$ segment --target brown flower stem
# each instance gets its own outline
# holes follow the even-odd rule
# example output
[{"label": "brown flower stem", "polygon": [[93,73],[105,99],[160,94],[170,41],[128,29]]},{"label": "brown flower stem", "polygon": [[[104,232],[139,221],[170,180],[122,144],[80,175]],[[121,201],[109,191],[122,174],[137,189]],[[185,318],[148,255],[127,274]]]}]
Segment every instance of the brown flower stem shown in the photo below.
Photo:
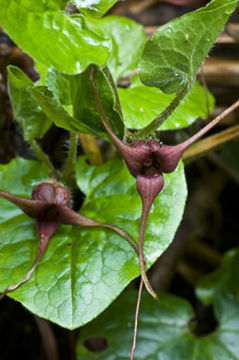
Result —
[{"label": "brown flower stem", "polygon": [[109,81],[113,91],[115,99],[115,108],[118,112],[122,120],[123,120],[123,113],[119,97],[116,85],[115,84],[114,80],[110,71],[108,67],[106,65],[103,69],[103,70]]},{"label": "brown flower stem", "polygon": [[148,279],[146,272],[146,263],[144,253],[144,243],[145,231],[148,217],[151,206],[151,204],[146,204],[143,200],[142,209],[142,214],[139,231],[139,259],[141,275],[146,288],[149,293],[154,299],[158,301],[159,300],[157,295],[152,288]]},{"label": "brown flower stem", "polygon": [[184,153],[182,157],[182,160],[187,164],[202,156],[206,155],[210,152],[215,150],[223,146],[229,142],[234,140],[239,139],[239,125],[235,125],[217,133],[207,137],[197,142],[189,147]]},{"label": "brown flower stem", "polygon": [[120,228],[113,225],[102,223],[86,217],[77,213],[68,207],[60,205],[59,204],[58,209],[60,221],[63,224],[69,224],[78,226],[95,227],[105,227],[115,231],[116,232],[122,237],[127,240],[132,247],[133,247],[138,255],[139,251],[138,245],[127,232]]},{"label": "brown flower stem", "polygon": [[139,288],[138,292],[138,296],[135,315],[134,329],[133,338],[133,342],[130,356],[130,360],[134,360],[134,354],[136,346],[137,335],[138,323],[138,318],[140,305],[142,294],[143,287],[144,283],[142,276],[141,276]]},{"label": "brown flower stem", "polygon": [[185,97],[188,94],[190,87],[187,85],[179,92],[171,103],[166,107],[164,111],[160,114],[148,125],[137,132],[133,133],[130,134],[131,138],[136,140],[139,139],[144,139],[150,135],[152,135],[173,112]]},{"label": "brown flower stem", "polygon": [[189,146],[199,139],[216,125],[229,114],[237,108],[239,107],[239,100],[234,103],[228,108],[214,119],[199,131],[194,135],[187,140],[177,146],[181,145],[180,146],[180,147],[185,149],[186,150],[188,146]]}]

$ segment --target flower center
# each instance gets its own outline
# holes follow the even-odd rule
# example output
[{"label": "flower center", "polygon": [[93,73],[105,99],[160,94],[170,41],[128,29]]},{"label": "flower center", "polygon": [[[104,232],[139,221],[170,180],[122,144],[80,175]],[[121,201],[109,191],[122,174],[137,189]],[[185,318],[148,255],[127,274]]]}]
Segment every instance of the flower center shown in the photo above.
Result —
[{"label": "flower center", "polygon": [[149,157],[144,160],[143,165],[141,170],[141,174],[143,175],[150,176],[157,174],[160,172],[160,162],[159,158],[152,153]]}]

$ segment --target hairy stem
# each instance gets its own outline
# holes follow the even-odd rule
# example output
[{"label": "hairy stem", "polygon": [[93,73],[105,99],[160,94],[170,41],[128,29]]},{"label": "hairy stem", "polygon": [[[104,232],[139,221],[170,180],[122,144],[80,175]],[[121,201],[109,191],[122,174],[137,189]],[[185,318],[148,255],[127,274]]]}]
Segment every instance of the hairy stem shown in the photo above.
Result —
[{"label": "hairy stem", "polygon": [[66,183],[67,184],[71,184],[72,182],[72,178],[74,173],[75,165],[77,150],[78,138],[78,134],[75,132],[71,132],[70,137],[70,143],[69,150],[63,173],[62,177],[62,181]]},{"label": "hairy stem", "polygon": [[42,149],[35,140],[29,140],[29,142],[34,152],[38,159],[39,160],[48,167],[51,171],[53,175],[58,173],[50,161],[48,157]]},{"label": "hairy stem", "polygon": [[134,360],[134,354],[136,346],[137,335],[138,323],[138,318],[140,305],[142,294],[143,286],[144,282],[142,276],[141,276],[139,288],[138,292],[138,296],[135,315],[134,329],[133,338],[133,342],[130,356],[130,360]]},{"label": "hairy stem", "polygon": [[189,91],[189,89],[188,85],[187,85],[179,92],[171,103],[166,107],[164,111],[160,114],[148,125],[137,132],[133,133],[130,135],[132,139],[143,139],[154,133],[162,124],[174,111],[181,102],[185,97]]},{"label": "hairy stem", "polygon": [[229,114],[237,108],[239,107],[239,101],[237,101],[234,103],[228,108],[204,127],[194,135],[187,140],[180,144],[178,146],[180,145],[182,148],[186,150],[188,147],[200,138],[210,130],[216,125]]}]

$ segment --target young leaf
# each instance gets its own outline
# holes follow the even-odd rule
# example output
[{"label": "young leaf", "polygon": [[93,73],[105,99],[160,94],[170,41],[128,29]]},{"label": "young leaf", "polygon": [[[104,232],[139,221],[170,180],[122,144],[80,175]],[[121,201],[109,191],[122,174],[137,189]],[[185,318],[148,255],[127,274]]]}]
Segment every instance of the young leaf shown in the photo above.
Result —
[{"label": "young leaf", "polygon": [[96,63],[100,65],[104,65],[109,57],[111,42],[88,30],[85,24],[83,16],[79,17],[76,23],[73,17],[68,16],[60,11],[47,11],[38,13],[34,11],[34,3],[39,3],[35,0],[32,4],[31,10],[24,7],[23,4],[16,0],[0,0],[0,22],[4,29],[14,41],[36,61],[48,67],[52,67],[60,71],[71,73],[81,72],[92,62]]},{"label": "young leaf", "polygon": [[[229,293],[222,291],[214,298],[214,310],[219,325],[213,333],[199,337],[197,337],[190,331],[190,322],[194,317],[193,309],[186,300],[171,295],[160,293],[160,303],[155,302],[148,294],[143,297],[140,310],[139,321],[138,339],[135,354],[135,359],[143,360],[147,359],[182,360],[233,360],[238,358],[239,346],[238,340],[239,332],[239,302]],[[132,339],[135,304],[137,296],[136,292],[131,291],[121,296],[109,309],[107,309],[103,314],[90,324],[81,330],[78,341],[77,352],[79,360],[89,360],[93,359],[102,360],[109,360],[128,359],[129,357]],[[100,352],[92,351],[87,347],[91,340],[98,337],[103,338],[107,344],[106,349]]]},{"label": "young leaf", "polygon": [[124,17],[108,16],[101,19],[86,19],[86,23],[89,29],[104,37],[111,39],[112,43],[112,47],[111,54],[108,60],[107,64],[114,78],[117,79],[121,76],[125,75],[139,66],[138,64],[146,39],[143,26],[130,19]]},{"label": "young leaf", "polygon": [[74,0],[74,2],[78,8],[83,14],[98,17],[100,17],[106,13],[117,1],[118,0]]},{"label": "young leaf", "polygon": [[37,86],[33,88],[28,88],[28,92],[31,96],[38,104],[42,110],[56,126],[63,128],[69,131],[87,133],[91,133],[91,130],[87,126],[73,118],[56,99],[51,91],[50,91],[44,86]]},{"label": "young leaf", "polygon": [[141,81],[146,85],[160,88],[162,91],[168,94],[177,93],[184,87],[193,83],[196,73],[230,15],[235,10],[238,0],[211,0],[207,6],[178,18],[170,22],[158,29],[152,37],[146,43],[139,66],[139,73]]},{"label": "young leaf", "polygon": [[[93,65],[90,65],[83,73],[72,76],[66,74],[62,74],[56,71],[49,71],[46,78],[46,82],[48,87],[54,94],[57,99],[64,105],[71,105],[74,119],[79,122],[79,127],[81,123],[90,130],[85,132],[95,134],[109,140],[109,138],[101,121],[96,107],[90,80],[90,71]],[[95,66],[94,67],[96,75],[96,79],[108,119],[115,133],[122,139],[124,135],[124,125],[117,109],[113,91],[109,82],[104,72],[99,67]],[[78,131],[81,131],[80,126]],[[67,122],[65,128],[67,128]]]},{"label": "young leaf", "polygon": [[[94,318],[112,302],[132,279],[139,275],[138,258],[133,248],[120,236],[111,230],[99,228],[85,228],[68,225],[61,225],[52,239],[46,252],[28,283],[8,295],[21,302],[27,308],[39,316],[46,318],[64,327],[71,329],[78,327]],[[136,191],[135,182],[121,160],[113,160],[100,167],[89,166],[85,163],[85,159],[81,158],[77,164],[77,181],[86,195],[86,200],[81,210],[81,214],[114,225],[122,227],[137,239],[138,229],[141,213],[141,203]],[[35,228],[34,221],[25,215],[16,207],[5,199],[0,198],[0,279],[1,291],[22,279],[32,264],[38,243],[38,238]],[[148,266],[152,264],[173,239],[174,234],[182,216],[186,195],[186,186],[181,163],[176,172],[165,177],[166,189],[156,201],[150,213],[150,220],[151,226],[146,229],[146,236],[145,250]],[[37,162],[20,159],[15,159],[8,164],[0,166],[0,189],[26,197],[30,194],[34,185],[49,177],[48,170]]]},{"label": "young leaf", "polygon": [[34,87],[34,83],[30,80],[24,72],[17,67],[13,66],[8,66],[8,86],[10,97],[11,102],[13,109],[14,117],[19,123],[23,130],[25,140],[31,140],[37,138],[41,138],[49,128],[52,122],[40,108],[38,104],[29,94],[27,90],[29,88]]},{"label": "young leaf", "polygon": [[[119,88],[118,90],[124,116],[126,128],[139,129],[146,126],[160,113],[168,106],[172,99],[172,95],[165,94],[160,89],[146,87],[140,83],[138,77],[134,77],[132,85],[126,89]],[[176,109],[172,115],[161,125],[160,130],[168,130],[181,128],[190,125],[199,117],[206,118],[212,110],[214,106],[214,96],[208,91],[208,107],[207,104],[207,99],[204,87],[197,82],[196,82],[189,93]]]}]

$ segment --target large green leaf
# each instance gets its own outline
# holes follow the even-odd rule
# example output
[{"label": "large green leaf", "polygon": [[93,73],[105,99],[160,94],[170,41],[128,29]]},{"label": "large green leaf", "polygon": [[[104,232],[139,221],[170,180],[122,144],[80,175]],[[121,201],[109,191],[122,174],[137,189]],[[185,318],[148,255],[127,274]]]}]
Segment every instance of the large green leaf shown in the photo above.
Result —
[{"label": "large green leaf", "polygon": [[[69,226],[60,226],[57,232],[53,237],[45,254],[30,281],[9,295],[20,302],[31,311],[64,327],[71,329],[75,328],[91,320],[106,308],[119,294],[132,279],[139,275],[139,269],[138,258],[131,246],[122,238],[111,230],[87,228],[81,228]],[[77,164],[77,178],[78,184],[86,194],[86,200],[80,212],[101,221],[121,226],[137,240],[141,209],[140,199],[136,191],[135,181],[121,160],[113,160],[100,167],[89,166],[82,157]],[[2,290],[11,284],[20,281],[32,264],[38,241],[34,224],[34,220],[29,218],[13,205],[4,199],[0,199],[0,285]],[[165,177],[166,184],[165,189],[155,202],[149,217],[149,224],[147,228],[145,249],[148,265],[152,264],[171,242],[182,216],[186,195],[186,187],[182,163],[175,172]],[[48,171],[38,163],[21,159],[16,159],[7,165],[0,165],[0,189],[24,196],[29,196],[33,186],[48,177]]]},{"label": "large green leaf", "polygon": [[[78,132],[85,132],[102,137],[109,140],[109,137],[99,117],[99,114],[96,106],[90,79],[90,73],[92,66],[89,66],[83,73],[72,76],[73,75],[62,74],[56,71],[49,71],[46,78],[47,87],[54,93],[56,99],[63,105],[67,105],[72,107],[72,113],[74,118],[79,124]],[[107,78],[103,71],[98,67],[94,65],[95,79],[96,83],[105,113],[114,133],[120,138],[122,139],[124,135],[124,126],[119,113],[116,109],[116,105],[113,91]],[[64,125],[62,122],[63,127],[67,129],[67,120]],[[89,129],[83,130],[81,124]],[[40,98],[35,94],[41,106]],[[58,126],[56,119],[52,118],[52,119]]]},{"label": "large green leaf", "polygon": [[[136,129],[142,128],[148,125],[160,113],[168,106],[172,99],[172,96],[164,93],[160,90],[155,88],[150,88],[141,84],[137,77],[135,77],[131,86],[126,89],[118,89],[119,94],[124,116],[126,127]],[[197,81],[189,93],[176,109],[172,115],[166,120],[160,128],[161,130],[174,129],[185,127],[189,125],[199,117],[204,118],[211,112],[214,106],[214,96],[209,91],[206,96],[204,88]]]},{"label": "large green leaf", "polygon": [[14,117],[19,123],[23,130],[25,139],[30,140],[36,138],[41,138],[49,128],[51,124],[50,120],[41,109],[36,101],[29,95],[28,88],[34,87],[34,83],[18,68],[13,66],[8,66],[8,86],[12,107],[13,107]]},{"label": "large green leaf", "polygon": [[105,64],[110,54],[111,42],[94,33],[87,29],[85,25],[83,16],[79,17],[76,22],[73,17],[68,16],[60,11],[56,11],[34,12],[34,6],[33,10],[27,9],[17,0],[0,0],[0,23],[9,35],[21,48],[32,56],[34,60],[48,67],[56,68],[57,70],[69,73],[75,73],[83,71],[91,62],[101,65]]},{"label": "large green leaf", "polygon": [[124,75],[137,68],[146,38],[143,26],[130,19],[124,17],[108,16],[101,19],[86,19],[86,23],[89,29],[104,37],[111,39],[112,43],[112,47],[111,54],[108,60],[107,64],[114,78],[116,79]]},{"label": "large green leaf", "polygon": [[87,15],[98,17],[102,16],[105,13],[118,1],[116,0],[74,0],[74,2],[81,12]]},{"label": "large green leaf", "polygon": [[[190,331],[190,322],[194,317],[193,309],[188,302],[183,299],[170,295],[164,294],[160,294],[160,303],[155,302],[148,294],[143,297],[139,317],[137,343],[135,354],[135,359],[140,360],[215,360],[238,360],[239,346],[238,338],[239,334],[239,303],[231,293],[224,290],[215,294],[214,301],[214,311],[219,324],[216,330],[212,334],[197,337]],[[130,291],[122,296],[103,314],[81,331],[78,342],[77,351],[79,360],[118,360],[129,359],[130,350],[132,345],[133,327],[137,293]],[[88,350],[85,345],[94,337],[99,337],[105,339],[108,347],[102,352],[95,352]]]},{"label": "large green leaf", "polygon": [[22,8],[23,8],[29,11],[37,13],[42,12],[44,12],[50,10],[57,10],[59,9],[64,10],[64,9],[69,1],[69,0],[23,0],[18,0],[18,2]]},{"label": "large green leaf", "polygon": [[185,15],[174,20],[161,27],[146,43],[142,56],[139,74],[142,81],[145,85],[157,87],[166,93],[177,93],[187,84],[191,85],[199,68],[209,51],[231,13],[235,10],[238,0],[212,0],[207,6],[196,11]]},{"label": "large green leaf", "polygon": [[206,305],[211,304],[215,296],[215,292],[221,288],[230,287],[230,292],[234,292],[234,294],[237,294],[237,298],[239,301],[239,288],[237,283],[235,279],[237,280],[239,273],[237,276],[238,270],[239,250],[233,249],[224,255],[222,263],[220,267],[215,271],[203,277],[199,282],[196,289],[197,295]]}]

